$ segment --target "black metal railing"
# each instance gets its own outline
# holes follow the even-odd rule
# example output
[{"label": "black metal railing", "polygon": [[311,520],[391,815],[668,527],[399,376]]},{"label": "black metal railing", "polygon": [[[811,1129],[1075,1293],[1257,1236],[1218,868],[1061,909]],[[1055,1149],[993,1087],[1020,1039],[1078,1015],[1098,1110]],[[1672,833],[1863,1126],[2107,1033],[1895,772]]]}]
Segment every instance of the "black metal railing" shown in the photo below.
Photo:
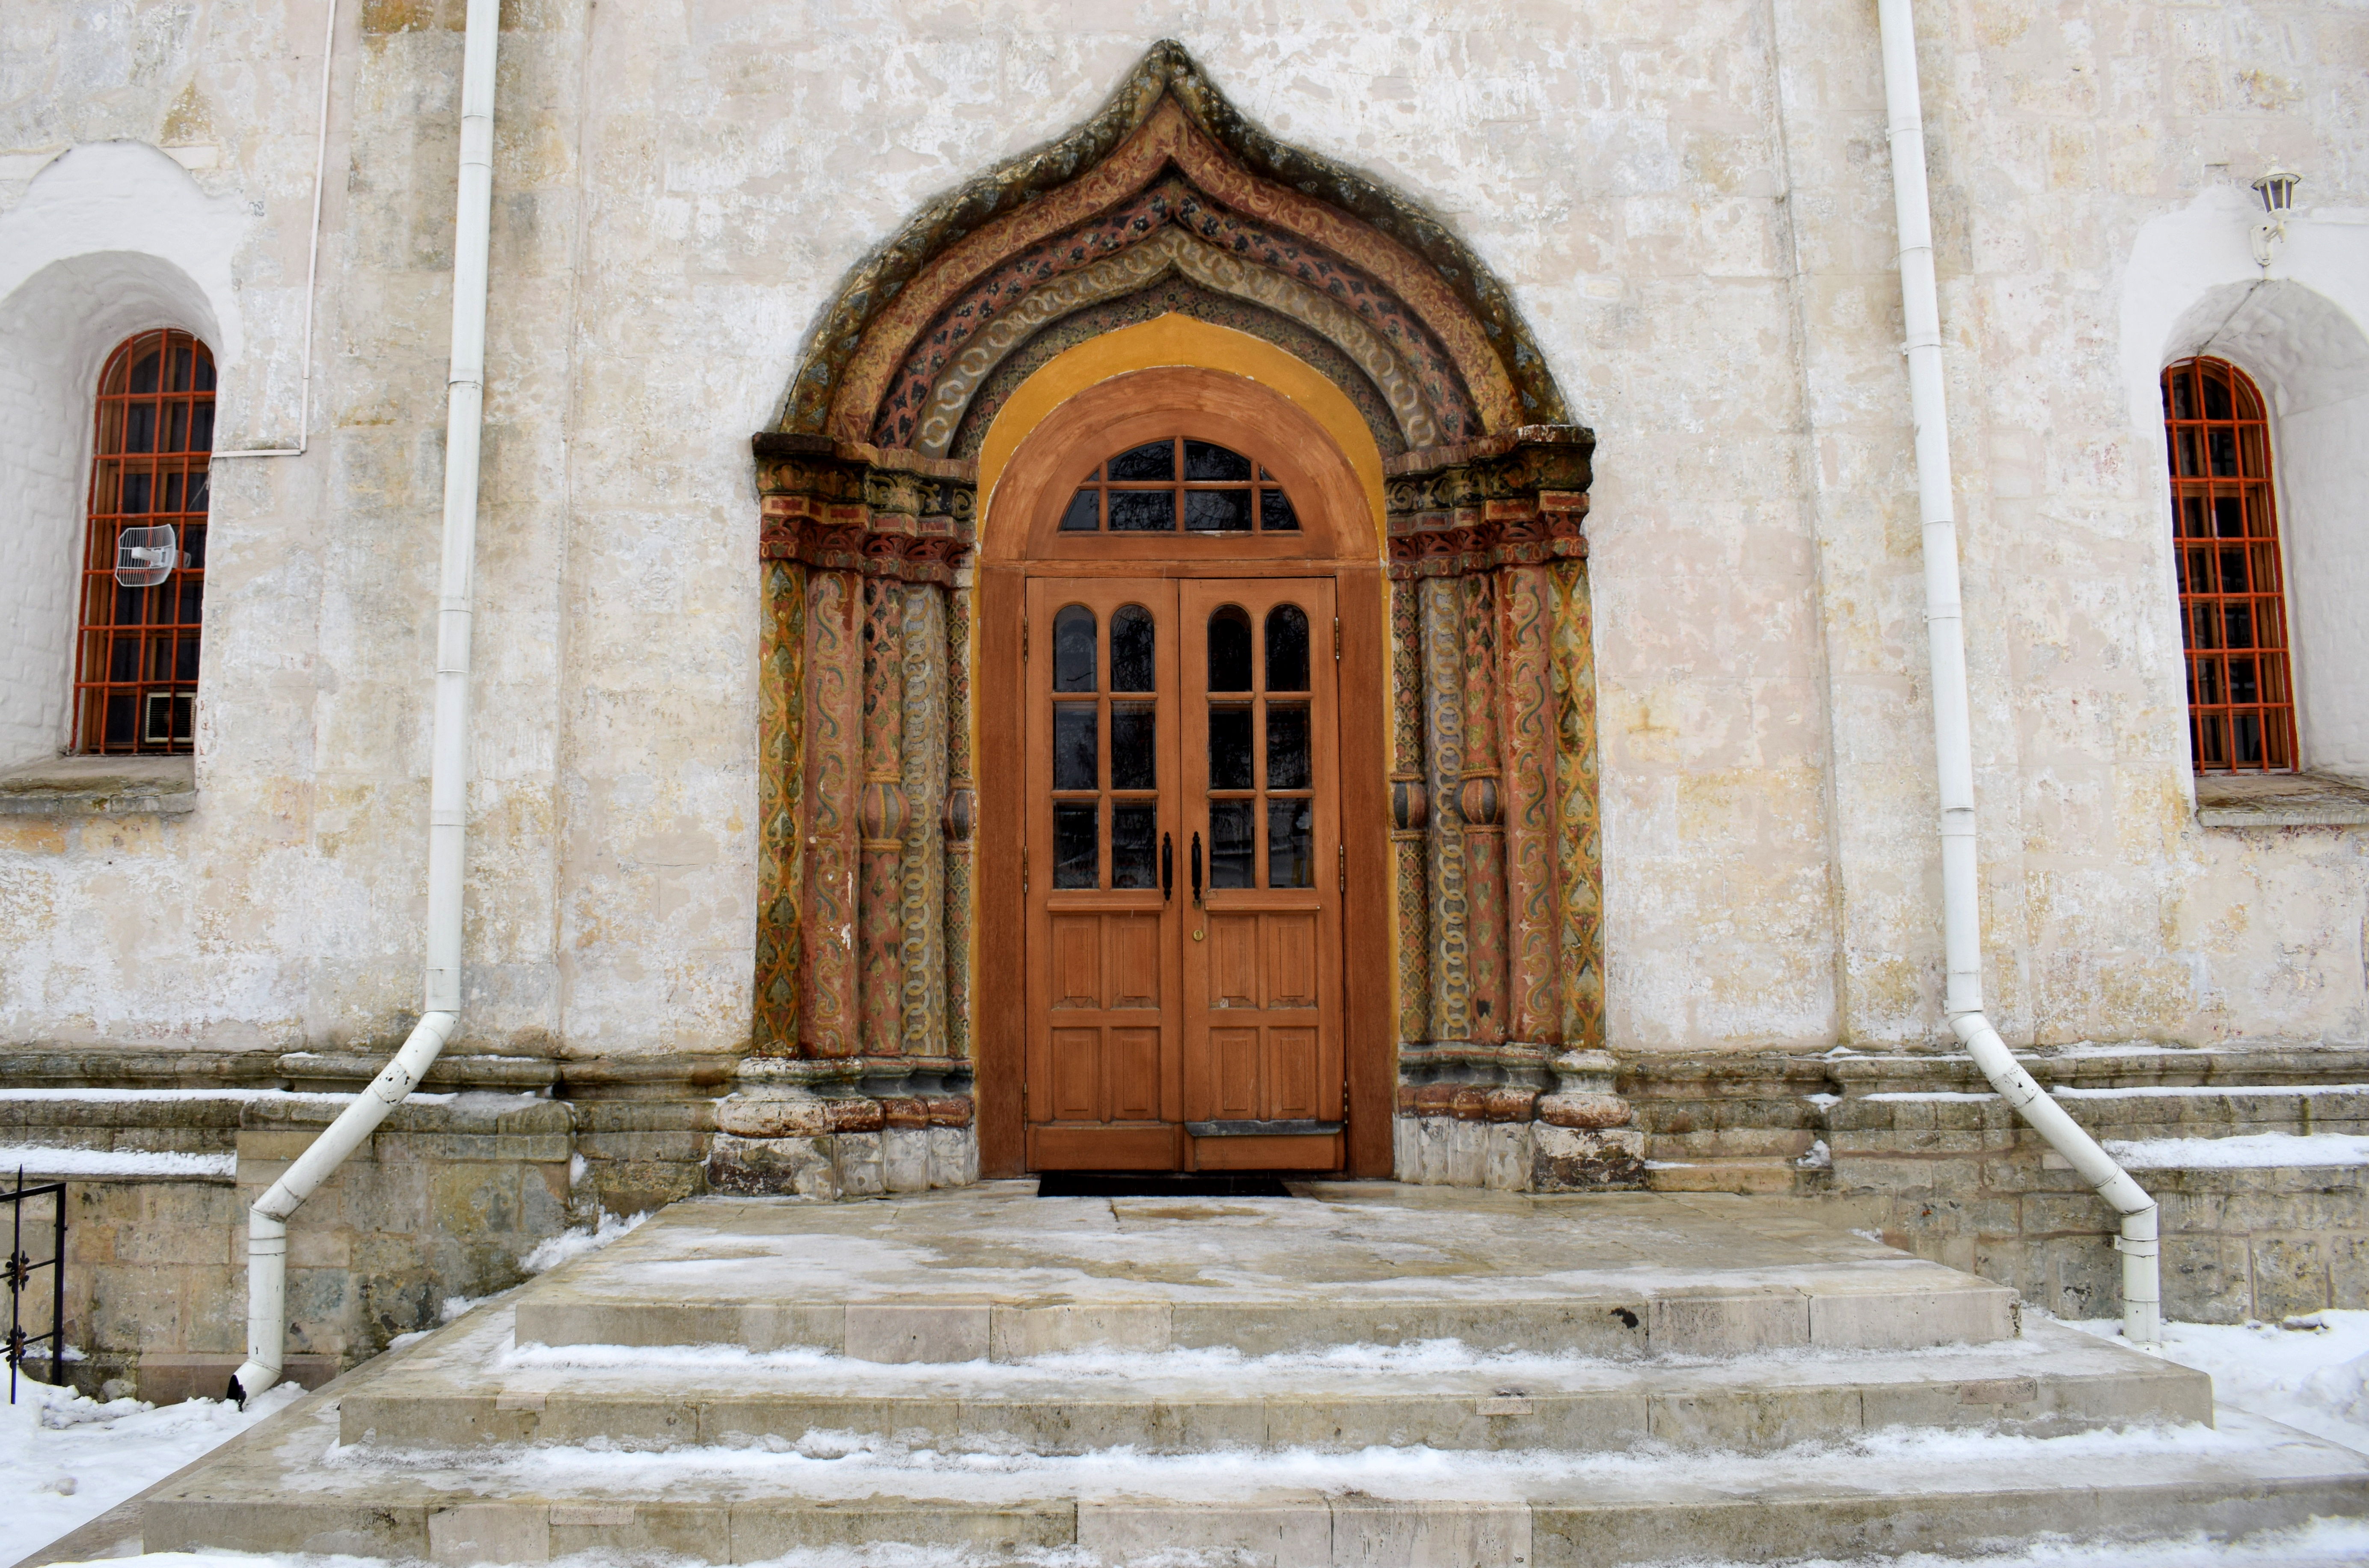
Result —
[{"label": "black metal railing", "polygon": [[[60,1182],[26,1186],[22,1166],[18,1167],[14,1192],[0,1189],[0,1200],[8,1202],[12,1210],[12,1242],[1,1276],[5,1275],[10,1299],[10,1324],[6,1344],[10,1404],[17,1402],[18,1371],[31,1346],[49,1342],[52,1387],[63,1385],[64,1336],[65,1183]],[[53,1198],[54,1219],[51,1256],[38,1262],[29,1258],[25,1247],[25,1204],[44,1196]],[[50,1328],[43,1333],[29,1334],[24,1328],[23,1298],[38,1272],[50,1270]]]}]

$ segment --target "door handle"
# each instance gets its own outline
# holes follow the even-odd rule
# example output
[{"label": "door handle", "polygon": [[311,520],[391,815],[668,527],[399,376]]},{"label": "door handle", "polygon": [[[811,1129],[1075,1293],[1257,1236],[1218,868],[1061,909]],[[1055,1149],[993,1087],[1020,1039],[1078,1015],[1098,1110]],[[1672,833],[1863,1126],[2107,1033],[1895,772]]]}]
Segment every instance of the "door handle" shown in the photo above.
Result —
[{"label": "door handle", "polygon": [[1169,834],[1162,833],[1161,857],[1162,884],[1164,902],[1173,897],[1173,841]]},{"label": "door handle", "polygon": [[1190,847],[1190,883],[1193,900],[1196,908],[1202,905],[1202,855],[1200,836],[1196,830],[1192,836]]}]

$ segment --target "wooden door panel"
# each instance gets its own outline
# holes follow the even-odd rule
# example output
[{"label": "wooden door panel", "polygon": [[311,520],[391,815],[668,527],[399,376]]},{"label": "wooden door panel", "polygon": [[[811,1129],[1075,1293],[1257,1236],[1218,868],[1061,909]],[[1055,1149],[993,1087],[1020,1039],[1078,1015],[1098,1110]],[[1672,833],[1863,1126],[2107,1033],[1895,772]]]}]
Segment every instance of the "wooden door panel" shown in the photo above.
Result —
[{"label": "wooden door panel", "polygon": [[1264,993],[1265,1005],[1270,1009],[1312,1009],[1319,1006],[1322,983],[1318,955],[1320,911],[1302,913],[1279,913],[1262,916],[1262,946],[1266,962],[1266,983]]},{"label": "wooden door panel", "polygon": [[1109,1093],[1101,1119],[1116,1122],[1160,1120],[1162,1116],[1160,1058],[1163,1032],[1157,1024],[1147,1027],[1110,1027],[1106,1032],[1103,1056],[1110,1067]]},{"label": "wooden door panel", "polygon": [[1299,1135],[1271,1135],[1191,1139],[1189,1153],[1193,1169],[1200,1171],[1287,1171],[1324,1172],[1341,1169],[1344,1141],[1340,1134]]},{"label": "wooden door panel", "polygon": [[[1159,833],[1175,834],[1176,715],[1183,703],[1176,670],[1175,585],[1163,579],[1032,579],[1025,586],[1023,672],[1026,795],[1022,881],[1027,934],[1027,1159],[1033,1168],[1173,1168],[1180,1155],[1180,919],[1155,878]],[[1138,635],[1148,615],[1152,641],[1149,691],[1142,691],[1143,660],[1131,653],[1122,672],[1116,628],[1123,615]],[[1120,841],[1122,812],[1138,824],[1151,810],[1154,876],[1147,886],[1139,841],[1132,859]],[[1121,720],[1135,750],[1121,755]],[[1149,716],[1150,778],[1142,750]]]},{"label": "wooden door panel", "polygon": [[1260,1031],[1255,1028],[1222,1028],[1209,1031],[1208,1048],[1214,1064],[1217,1087],[1214,1119],[1243,1119],[1258,1117],[1262,1102],[1260,1066]]},{"label": "wooden door panel", "polygon": [[1103,1030],[1097,1026],[1050,1028],[1050,1113],[1053,1119],[1070,1121],[1099,1121],[1103,1119]]},{"label": "wooden door panel", "polygon": [[1104,916],[1108,958],[1106,971],[1107,1005],[1114,1010],[1160,1009],[1163,1003],[1162,941],[1172,934],[1165,913],[1145,912]]},{"label": "wooden door panel", "polygon": [[[1333,589],[1330,578],[1192,579],[1179,585],[1184,794],[1180,818],[1209,851],[1211,881],[1198,907],[1185,910],[1184,1041],[1185,1116],[1196,1168],[1337,1169],[1344,1100],[1338,862],[1341,855]],[[1217,886],[1218,839],[1211,827],[1219,817],[1253,824],[1247,862],[1230,861],[1226,887]]]},{"label": "wooden door panel", "polygon": [[1320,1086],[1322,1058],[1320,1031],[1312,1027],[1268,1026],[1265,1031],[1265,1076],[1269,1091],[1266,1103],[1270,1120],[1327,1119],[1321,1115],[1325,1104]]},{"label": "wooden door panel", "polygon": [[1211,915],[1206,927],[1208,950],[1206,1005],[1211,1009],[1257,1009],[1260,1005],[1257,916],[1253,914]]},{"label": "wooden door panel", "polygon": [[1052,980],[1048,1002],[1053,1009],[1099,1009],[1104,1005],[1102,974],[1102,929],[1104,918],[1097,913],[1054,913],[1050,918]]}]

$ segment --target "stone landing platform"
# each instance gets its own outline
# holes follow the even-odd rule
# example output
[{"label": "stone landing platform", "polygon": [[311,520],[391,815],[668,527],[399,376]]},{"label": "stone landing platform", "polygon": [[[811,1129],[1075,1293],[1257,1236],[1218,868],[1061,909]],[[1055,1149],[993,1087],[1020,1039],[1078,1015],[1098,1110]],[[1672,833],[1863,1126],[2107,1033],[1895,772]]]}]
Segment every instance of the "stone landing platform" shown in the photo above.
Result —
[{"label": "stone landing platform", "polygon": [[1965,1551],[2049,1532],[2082,1538],[2254,1532],[2369,1509],[2369,1458],[2214,1405],[2204,1376],[2021,1313],[2009,1291],[1819,1223],[1793,1201],[1702,1195],[1519,1196],[1372,1184],[1305,1184],[1286,1199],[1038,1199],[1027,1182],[838,1206],[767,1198],[677,1203],[632,1233],[336,1381],[52,1551],[305,1551],[453,1563],[541,1562],[583,1551],[743,1563],[803,1550],[899,1543],[932,1563],[1162,1562],[1586,1564]]}]

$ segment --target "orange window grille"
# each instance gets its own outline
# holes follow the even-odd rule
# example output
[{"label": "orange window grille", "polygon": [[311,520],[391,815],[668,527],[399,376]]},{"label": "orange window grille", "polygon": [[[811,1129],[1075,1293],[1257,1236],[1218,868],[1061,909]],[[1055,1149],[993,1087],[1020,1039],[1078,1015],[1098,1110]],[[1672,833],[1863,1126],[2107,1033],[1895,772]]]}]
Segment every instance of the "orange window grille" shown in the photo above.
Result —
[{"label": "orange window grille", "polygon": [[[157,329],[128,339],[111,355],[100,377],[81,598],[75,685],[75,747],[85,753],[188,753],[191,749],[199,659],[209,501],[208,470],[215,408],[215,368],[208,347],[183,331]],[[150,586],[126,586],[118,574],[119,544],[126,529],[160,530],[173,529],[169,571]]]},{"label": "orange window grille", "polygon": [[2192,755],[2198,772],[2291,771],[2297,753],[2283,564],[2276,522],[2268,425],[2260,395],[2245,373],[2225,361],[2198,357],[2171,365],[2162,374]]}]

